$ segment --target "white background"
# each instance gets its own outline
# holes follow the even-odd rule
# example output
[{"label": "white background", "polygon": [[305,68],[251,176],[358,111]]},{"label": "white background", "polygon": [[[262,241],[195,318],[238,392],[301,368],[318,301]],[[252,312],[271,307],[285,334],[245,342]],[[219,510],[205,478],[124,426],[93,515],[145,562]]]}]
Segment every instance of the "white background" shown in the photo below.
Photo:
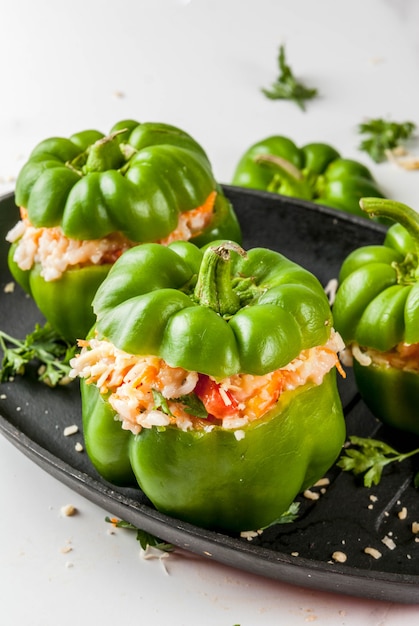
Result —
[{"label": "white background", "polygon": [[[398,121],[412,120],[419,126],[419,4],[413,0],[353,0],[349,4],[330,0],[121,0],[117,3],[92,0],[58,3],[51,0],[0,0],[0,194],[13,190],[15,177],[35,143],[51,135],[66,136],[89,127],[107,132],[117,120],[127,118],[172,123],[191,133],[206,149],[219,182],[229,183],[240,154],[253,142],[273,133],[287,135],[300,145],[312,141],[330,142],[345,156],[365,162],[387,195],[419,209],[419,172],[407,172],[389,163],[377,165],[358,149],[357,125],[368,117],[383,117]],[[419,608],[310,591],[243,573],[184,553],[165,560],[144,561],[132,533],[117,530],[113,535],[103,518],[107,514],[46,474],[0,437],[0,618],[18,626],[85,623],[147,623],[177,626],[207,625],[228,626],[302,625],[312,623],[336,626],[414,626],[419,618]],[[278,76],[276,58],[280,43],[285,43],[289,63],[300,80],[319,90],[319,97],[307,103],[305,114],[292,102],[270,101],[260,92]],[[69,502],[77,507],[78,515],[64,518],[60,508]],[[419,155],[419,141],[415,138],[408,147]]]}]

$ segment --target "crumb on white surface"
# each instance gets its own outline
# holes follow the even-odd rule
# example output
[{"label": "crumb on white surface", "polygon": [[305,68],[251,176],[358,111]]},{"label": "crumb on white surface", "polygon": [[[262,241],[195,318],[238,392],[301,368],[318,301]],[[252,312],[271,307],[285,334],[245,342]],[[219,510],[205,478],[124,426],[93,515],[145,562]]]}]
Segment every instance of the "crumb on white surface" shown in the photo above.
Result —
[{"label": "crumb on white surface", "polygon": [[155,559],[167,558],[169,557],[169,553],[165,551],[159,549],[153,546],[149,545],[144,549],[141,549],[140,555],[144,560]]},{"label": "crumb on white surface", "polygon": [[161,565],[165,574],[167,575],[169,573],[165,564],[164,561],[166,559],[170,556],[168,552],[163,551],[153,546],[148,545],[145,549],[140,549],[140,555],[142,559],[147,560],[153,559],[157,559]]},{"label": "crumb on white surface", "polygon": [[10,175],[0,176],[0,184],[12,183],[15,182],[16,178],[16,176],[9,174]]},{"label": "crumb on white surface", "polygon": [[76,515],[78,511],[77,510],[75,506],[71,504],[67,504],[67,505],[62,506],[60,510],[61,514],[66,517],[70,517]]},{"label": "crumb on white surface", "polygon": [[406,151],[405,147],[399,146],[392,150],[386,150],[385,154],[387,158],[390,162],[403,169],[407,171],[413,171],[419,169],[419,158],[417,155],[413,155]]}]

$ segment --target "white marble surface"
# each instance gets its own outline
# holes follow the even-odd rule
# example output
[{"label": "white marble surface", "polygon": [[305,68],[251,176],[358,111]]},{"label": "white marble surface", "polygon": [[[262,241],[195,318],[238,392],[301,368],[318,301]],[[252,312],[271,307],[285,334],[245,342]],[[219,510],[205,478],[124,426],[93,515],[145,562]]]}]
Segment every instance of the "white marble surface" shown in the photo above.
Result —
[{"label": "white marble surface", "polygon": [[[144,121],[163,121],[183,127],[205,146],[219,181],[228,183],[241,152],[253,142],[273,133],[288,135],[300,144],[317,140],[333,143],[343,155],[366,162],[388,195],[419,209],[419,172],[407,172],[391,164],[376,165],[357,149],[359,138],[355,128],[365,117],[387,117],[397,121],[411,120],[419,125],[419,4],[413,0],[354,0],[346,4],[330,0],[182,0],[121,0],[117,3],[86,0],[63,4],[47,0],[0,1],[0,194],[13,190],[14,179],[33,145],[47,136],[68,134],[93,126],[105,132],[118,120],[129,117]],[[163,562],[143,560],[132,534],[120,531],[110,535],[104,511],[79,496],[38,468],[4,439],[0,437],[0,572],[1,586],[0,619],[18,626],[84,623],[148,623],[177,626],[205,625],[250,626],[321,624],[335,626],[414,626],[419,618],[419,607],[372,601],[306,590],[254,576],[189,555],[175,555]],[[267,100],[259,91],[277,76],[276,57],[279,44],[285,42],[289,62],[298,76],[321,93],[302,113],[293,103]],[[69,502],[79,509],[75,517],[62,517],[60,508]],[[409,146],[419,154],[418,139]]]}]

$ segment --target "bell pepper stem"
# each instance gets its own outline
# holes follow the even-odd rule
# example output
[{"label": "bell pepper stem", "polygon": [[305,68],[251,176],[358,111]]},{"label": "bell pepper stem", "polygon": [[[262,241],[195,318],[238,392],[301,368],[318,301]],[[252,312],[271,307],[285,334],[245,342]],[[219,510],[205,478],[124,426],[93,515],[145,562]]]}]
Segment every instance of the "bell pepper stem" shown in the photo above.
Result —
[{"label": "bell pepper stem", "polygon": [[292,163],[286,159],[280,156],[271,154],[261,154],[255,157],[255,162],[272,170],[277,175],[267,189],[276,193],[284,182],[290,189],[293,196],[299,197],[305,199],[312,199],[312,194],[309,186],[306,181],[302,172]]},{"label": "bell pepper stem", "polygon": [[89,149],[86,163],[84,167],[86,172],[99,172],[111,169],[118,169],[124,164],[125,160],[124,156],[120,148],[118,137],[121,133],[126,132],[126,129],[121,129],[95,142]]},{"label": "bell pepper stem", "polygon": [[200,305],[210,308],[222,316],[230,316],[237,312],[241,306],[240,299],[233,289],[232,285],[230,261],[230,251],[236,252],[242,256],[246,256],[245,251],[237,244],[233,242],[227,241],[215,246],[210,246],[205,250],[199,272],[194,292],[194,296]]},{"label": "bell pepper stem", "polygon": [[372,198],[361,198],[360,203],[361,209],[367,213],[371,217],[383,217],[388,218],[398,223],[406,229],[415,243],[416,251],[419,257],[419,214],[414,210],[408,206],[400,202],[389,199],[370,197]]}]

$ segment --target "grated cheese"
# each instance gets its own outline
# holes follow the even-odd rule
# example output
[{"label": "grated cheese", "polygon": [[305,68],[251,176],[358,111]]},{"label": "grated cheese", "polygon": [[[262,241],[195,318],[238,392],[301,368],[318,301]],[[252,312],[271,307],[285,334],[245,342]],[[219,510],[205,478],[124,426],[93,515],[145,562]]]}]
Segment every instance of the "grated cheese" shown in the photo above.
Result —
[{"label": "grated cheese", "polygon": [[320,479],[312,486],[317,487],[322,487],[329,486],[330,484],[330,479],[326,477]]},{"label": "grated cheese", "polygon": [[78,429],[77,425],[73,425],[66,427],[63,432],[64,436],[66,437],[71,436],[77,433],[78,433]]},{"label": "grated cheese", "polygon": [[377,560],[382,557],[382,553],[378,550],[372,547],[367,547],[364,549],[364,553],[368,555]]},{"label": "grated cheese", "polygon": [[394,541],[390,536],[386,535],[381,540],[384,545],[391,550],[394,550],[396,547],[396,545]]},{"label": "grated cheese", "polygon": [[335,278],[331,279],[330,279],[324,289],[325,293],[328,298],[329,304],[332,306],[334,302],[336,294],[338,287],[338,280]]},{"label": "grated cheese", "polygon": [[407,509],[408,508],[404,507],[399,511],[398,516],[400,520],[403,520],[407,518]]},{"label": "grated cheese", "polygon": [[12,281],[6,284],[3,291],[4,291],[5,294],[12,293],[14,292],[15,287],[15,283]]},{"label": "grated cheese", "polygon": [[344,552],[340,551],[336,551],[332,553],[332,558],[335,562],[344,563],[347,561],[347,556]]},{"label": "grated cheese", "polygon": [[311,491],[310,489],[306,489],[303,494],[303,496],[307,499],[312,500],[314,501],[319,499],[320,498],[320,494],[316,492]]}]

